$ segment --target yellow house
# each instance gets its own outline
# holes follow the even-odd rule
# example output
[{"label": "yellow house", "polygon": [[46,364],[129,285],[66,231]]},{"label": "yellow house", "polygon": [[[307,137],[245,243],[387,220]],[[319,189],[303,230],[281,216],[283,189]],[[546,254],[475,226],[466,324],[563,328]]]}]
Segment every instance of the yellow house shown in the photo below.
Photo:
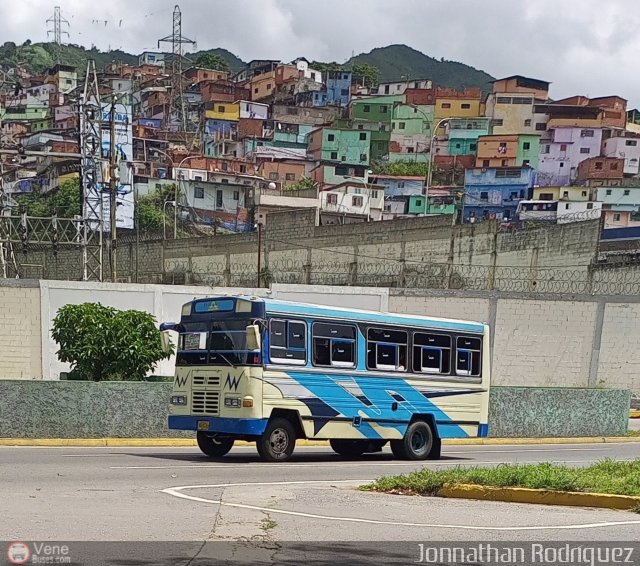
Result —
[{"label": "yellow house", "polygon": [[214,120],[239,121],[240,117],[240,103],[222,102],[213,101],[209,104],[210,108],[206,110],[206,118]]},{"label": "yellow house", "polygon": [[533,193],[533,200],[539,200],[558,201],[560,200],[576,202],[588,202],[593,200],[593,189],[588,187],[574,186],[564,186],[562,187],[535,187]]},{"label": "yellow house", "polygon": [[[436,88],[435,99],[435,123],[446,118],[470,118],[483,116],[484,105],[482,99],[482,92],[480,88],[470,88],[460,92],[450,88],[440,88]],[[436,133],[441,136],[445,131],[441,126]]]}]

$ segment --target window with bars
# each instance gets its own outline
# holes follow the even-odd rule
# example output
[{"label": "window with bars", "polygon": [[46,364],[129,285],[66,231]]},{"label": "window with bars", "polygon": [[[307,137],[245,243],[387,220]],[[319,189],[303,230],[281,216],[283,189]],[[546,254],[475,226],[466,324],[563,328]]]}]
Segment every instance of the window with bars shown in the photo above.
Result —
[{"label": "window with bars", "polygon": [[269,352],[271,361],[277,363],[295,365],[305,365],[307,357],[306,334],[306,323],[298,321],[271,319],[270,323],[269,342]]},{"label": "window with bars", "polygon": [[370,369],[375,369],[387,371],[406,371],[407,361],[408,333],[404,331],[370,328],[367,332],[367,367]]},{"label": "window with bars", "polygon": [[456,360],[455,371],[458,376],[462,376],[475,377],[480,376],[481,370],[482,339],[469,337],[457,337],[456,342]]},{"label": "window with bars", "polygon": [[313,365],[318,366],[338,367],[347,368],[354,368],[356,364],[356,329],[354,326],[329,323],[314,323],[312,328],[313,344]]},{"label": "window with bars", "polygon": [[446,335],[431,334],[414,332],[413,349],[413,371],[417,373],[441,374],[450,375],[451,363],[451,337]]}]

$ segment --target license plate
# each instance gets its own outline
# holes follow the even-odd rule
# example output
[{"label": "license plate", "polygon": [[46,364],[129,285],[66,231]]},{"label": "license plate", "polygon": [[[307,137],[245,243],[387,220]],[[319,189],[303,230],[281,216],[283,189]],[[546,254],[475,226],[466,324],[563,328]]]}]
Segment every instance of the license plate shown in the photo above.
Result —
[{"label": "license plate", "polygon": [[197,426],[198,430],[205,431],[209,430],[209,421],[198,421]]}]

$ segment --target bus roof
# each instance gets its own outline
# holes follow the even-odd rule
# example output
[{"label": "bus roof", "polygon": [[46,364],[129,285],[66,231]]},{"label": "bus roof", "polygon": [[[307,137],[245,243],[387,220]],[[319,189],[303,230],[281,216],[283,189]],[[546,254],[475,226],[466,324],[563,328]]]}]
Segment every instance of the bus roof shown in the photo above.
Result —
[{"label": "bus roof", "polygon": [[[464,320],[459,320],[425,316],[394,313],[303,303],[244,295],[235,295],[236,298],[254,302],[264,302],[267,314],[274,314],[317,317],[383,324],[399,324],[411,326],[418,326],[446,330],[454,330],[484,333],[487,326],[486,323]],[[209,297],[212,298],[232,298],[228,295],[220,297]]]}]

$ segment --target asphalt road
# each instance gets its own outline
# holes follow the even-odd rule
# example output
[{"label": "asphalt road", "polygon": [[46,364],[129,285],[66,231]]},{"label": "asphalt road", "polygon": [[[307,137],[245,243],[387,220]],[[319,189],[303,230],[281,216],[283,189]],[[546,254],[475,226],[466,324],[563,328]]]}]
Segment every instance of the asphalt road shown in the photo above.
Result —
[{"label": "asphalt road", "polygon": [[258,541],[266,545],[277,542],[463,540],[640,541],[640,514],[604,510],[422,498],[359,492],[354,488],[380,476],[410,472],[424,466],[435,468],[458,465],[551,461],[580,466],[606,458],[625,459],[640,458],[640,443],[602,444],[491,446],[444,446],[442,460],[415,464],[394,460],[389,452],[348,461],[324,447],[298,447],[293,461],[282,464],[261,463],[253,447],[237,447],[222,461],[210,461],[195,448],[48,448],[0,447],[0,540],[145,541]]}]

